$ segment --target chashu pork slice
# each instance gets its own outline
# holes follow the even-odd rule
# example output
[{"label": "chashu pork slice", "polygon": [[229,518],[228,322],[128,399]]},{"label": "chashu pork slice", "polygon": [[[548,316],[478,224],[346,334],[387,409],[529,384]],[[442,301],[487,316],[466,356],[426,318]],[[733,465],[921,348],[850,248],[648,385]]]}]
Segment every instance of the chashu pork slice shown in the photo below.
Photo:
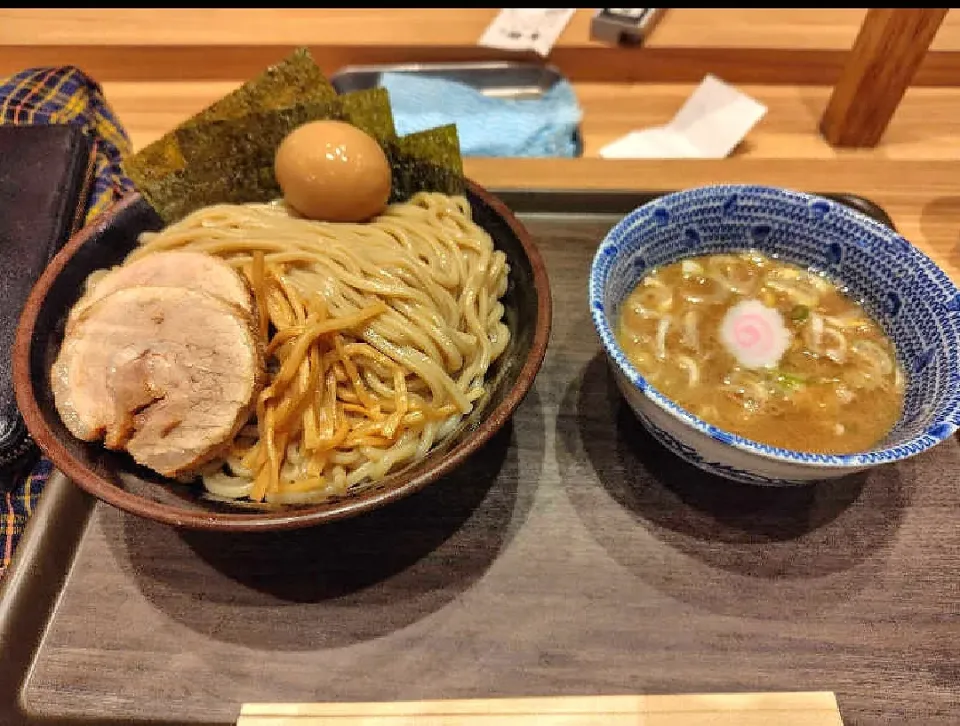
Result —
[{"label": "chashu pork slice", "polygon": [[143,286],[158,287],[183,287],[201,290],[230,302],[249,312],[253,307],[253,297],[245,279],[227,263],[216,257],[202,252],[174,250],[154,252],[109,270],[93,283],[72,309],[67,323],[72,326],[86,309],[98,300],[120,289]]},{"label": "chashu pork slice", "polygon": [[169,478],[190,472],[219,454],[249,418],[265,378],[263,349],[251,315],[216,295],[181,287],[132,287],[111,292],[86,308],[67,332],[50,375],[57,410],[69,430],[80,439],[91,441],[103,438],[107,448],[126,449],[137,462]]}]

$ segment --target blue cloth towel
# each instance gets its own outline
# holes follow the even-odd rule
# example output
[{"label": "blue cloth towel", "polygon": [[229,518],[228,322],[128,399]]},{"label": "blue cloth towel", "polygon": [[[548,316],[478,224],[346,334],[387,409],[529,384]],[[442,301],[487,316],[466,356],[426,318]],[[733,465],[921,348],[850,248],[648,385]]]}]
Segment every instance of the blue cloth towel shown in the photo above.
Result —
[{"label": "blue cloth towel", "polygon": [[459,82],[437,77],[419,77],[411,73],[388,73],[381,75],[380,85],[388,91],[397,132],[404,135],[451,123],[457,124],[462,156],[511,157],[576,157],[579,151],[575,136],[583,113],[571,85],[564,80],[556,84],[538,99],[506,99],[485,96],[478,90]]}]

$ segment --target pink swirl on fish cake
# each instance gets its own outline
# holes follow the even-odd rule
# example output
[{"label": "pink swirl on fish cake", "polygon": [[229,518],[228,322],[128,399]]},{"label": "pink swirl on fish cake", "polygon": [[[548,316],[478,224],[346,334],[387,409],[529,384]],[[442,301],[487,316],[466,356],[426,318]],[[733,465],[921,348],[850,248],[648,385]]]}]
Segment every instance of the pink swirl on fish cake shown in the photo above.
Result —
[{"label": "pink swirl on fish cake", "polygon": [[786,351],[789,346],[791,336],[778,311],[768,307],[756,300],[746,300],[730,308],[721,323],[721,338],[731,354],[744,366],[752,368],[775,366]]}]

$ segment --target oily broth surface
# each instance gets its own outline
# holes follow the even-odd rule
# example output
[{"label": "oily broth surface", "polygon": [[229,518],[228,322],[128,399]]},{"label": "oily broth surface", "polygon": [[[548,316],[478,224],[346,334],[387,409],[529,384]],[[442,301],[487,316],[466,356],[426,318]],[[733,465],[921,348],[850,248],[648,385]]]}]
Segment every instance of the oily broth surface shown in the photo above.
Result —
[{"label": "oily broth surface", "polygon": [[[897,421],[902,409],[905,378],[890,340],[863,308],[823,276],[752,250],[740,253],[698,256],[657,268],[648,273],[621,305],[616,337],[629,360],[656,389],[705,421],[750,439],[778,447],[815,453],[838,454],[867,450],[881,441]],[[760,369],[743,366],[720,337],[721,321],[732,306],[744,300],[757,300],[780,313],[792,340],[778,364]]]}]

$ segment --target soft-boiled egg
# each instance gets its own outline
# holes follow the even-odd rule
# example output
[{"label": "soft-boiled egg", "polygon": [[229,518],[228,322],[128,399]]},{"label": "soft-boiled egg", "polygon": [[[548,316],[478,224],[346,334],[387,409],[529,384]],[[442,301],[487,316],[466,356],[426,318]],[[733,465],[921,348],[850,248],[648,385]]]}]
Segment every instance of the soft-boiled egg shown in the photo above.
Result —
[{"label": "soft-boiled egg", "polygon": [[387,204],[391,190],[391,168],[386,156],[377,141],[357,127],[338,121],[314,121],[296,128],[281,142],[275,157],[275,175],[287,204],[303,216],[315,220],[331,222],[363,222],[382,212]]}]

